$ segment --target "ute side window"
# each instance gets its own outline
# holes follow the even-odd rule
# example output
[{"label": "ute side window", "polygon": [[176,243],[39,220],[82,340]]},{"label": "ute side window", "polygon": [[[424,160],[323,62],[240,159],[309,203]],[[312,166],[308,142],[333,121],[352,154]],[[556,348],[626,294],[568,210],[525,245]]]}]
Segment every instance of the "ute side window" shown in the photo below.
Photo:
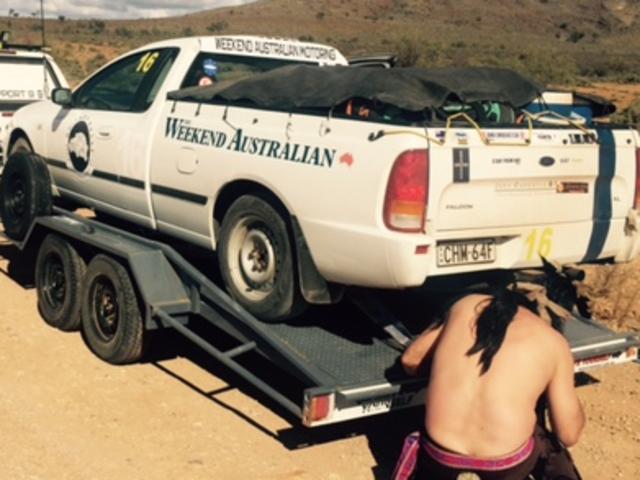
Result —
[{"label": "ute side window", "polygon": [[157,49],[137,53],[127,57],[99,72],[76,91],[73,96],[73,104],[75,108],[128,112],[143,112],[149,108],[179,49]]},{"label": "ute side window", "polygon": [[[248,77],[288,65],[304,63],[303,62],[266,58],[229,55],[205,52],[201,52],[196,57],[184,78],[180,88],[213,85],[227,85]],[[309,61],[309,65],[318,65]]]}]

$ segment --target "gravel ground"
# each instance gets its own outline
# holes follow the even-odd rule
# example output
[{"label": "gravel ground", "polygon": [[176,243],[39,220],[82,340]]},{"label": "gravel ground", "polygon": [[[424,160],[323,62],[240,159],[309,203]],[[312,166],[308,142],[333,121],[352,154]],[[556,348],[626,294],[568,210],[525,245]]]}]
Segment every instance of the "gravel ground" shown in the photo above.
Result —
[{"label": "gravel ground", "polygon": [[[90,353],[79,334],[62,333],[47,326],[39,317],[27,259],[8,246],[0,245],[0,405],[0,479],[170,479],[348,479],[387,478],[400,448],[401,438],[418,424],[420,412],[403,412],[318,431],[299,428],[263,397],[221,368],[208,368],[181,357],[117,368],[102,362]],[[585,479],[639,478],[640,472],[640,364],[631,364],[592,371],[592,383],[578,389],[590,419],[581,442],[572,451]]]}]

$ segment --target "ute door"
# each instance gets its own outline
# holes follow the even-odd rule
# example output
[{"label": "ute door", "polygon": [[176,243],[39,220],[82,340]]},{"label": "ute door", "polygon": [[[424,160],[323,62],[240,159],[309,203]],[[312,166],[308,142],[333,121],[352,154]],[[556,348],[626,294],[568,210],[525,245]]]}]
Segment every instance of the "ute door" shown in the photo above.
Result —
[{"label": "ute door", "polygon": [[156,115],[153,101],[177,54],[178,49],[152,49],[127,56],[97,73],[73,93],[72,107],[61,111],[54,121],[49,138],[49,158],[53,159],[55,183],[63,195],[79,196],[81,200],[96,207],[141,223],[151,223],[151,212],[146,189],[148,154],[150,147],[150,135]]}]

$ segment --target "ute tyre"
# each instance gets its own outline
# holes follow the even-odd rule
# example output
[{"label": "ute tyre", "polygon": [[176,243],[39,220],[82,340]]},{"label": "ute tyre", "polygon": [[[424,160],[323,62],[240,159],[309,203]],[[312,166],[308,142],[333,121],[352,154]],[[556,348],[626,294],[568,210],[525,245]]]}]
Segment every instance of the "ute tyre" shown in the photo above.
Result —
[{"label": "ute tyre", "polygon": [[9,154],[11,156],[16,153],[33,153],[33,149],[27,139],[23,137],[19,137],[12,145]]},{"label": "ute tyre", "polygon": [[268,322],[277,322],[299,315],[307,306],[302,297],[296,279],[296,271],[292,244],[285,219],[267,200],[255,195],[243,195],[232,204],[223,219],[220,233],[218,259],[222,278],[230,294],[247,310],[262,320]]},{"label": "ute tyre", "polygon": [[39,312],[47,324],[64,331],[74,331],[79,329],[81,322],[82,286],[86,269],[86,264],[75,249],[69,242],[54,234],[49,234],[45,238],[40,247],[36,261],[35,276]]},{"label": "ute tyre", "polygon": [[0,214],[6,234],[13,240],[20,241],[24,239],[36,217],[50,214],[52,206],[51,183],[48,170],[42,158],[32,153],[18,152],[10,157],[4,169],[0,183]]},{"label": "ute tyre", "polygon": [[127,269],[117,261],[106,255],[100,254],[92,259],[87,268],[82,296],[82,328],[86,342],[92,351],[100,358],[112,364],[124,364],[136,362],[142,357],[143,349],[144,326],[137,296]]}]

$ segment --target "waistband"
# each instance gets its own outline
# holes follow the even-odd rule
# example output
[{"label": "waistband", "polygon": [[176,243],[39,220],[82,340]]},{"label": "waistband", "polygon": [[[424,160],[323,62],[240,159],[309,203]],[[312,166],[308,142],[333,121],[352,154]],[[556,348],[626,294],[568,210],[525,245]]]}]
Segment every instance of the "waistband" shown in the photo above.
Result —
[{"label": "waistband", "polygon": [[428,437],[423,435],[421,438],[421,447],[432,458],[439,463],[450,468],[475,470],[490,471],[496,471],[509,469],[525,461],[533,452],[535,445],[535,439],[532,437],[521,447],[514,452],[502,457],[488,459],[486,458],[476,458],[454,453],[446,450],[434,444]]}]

